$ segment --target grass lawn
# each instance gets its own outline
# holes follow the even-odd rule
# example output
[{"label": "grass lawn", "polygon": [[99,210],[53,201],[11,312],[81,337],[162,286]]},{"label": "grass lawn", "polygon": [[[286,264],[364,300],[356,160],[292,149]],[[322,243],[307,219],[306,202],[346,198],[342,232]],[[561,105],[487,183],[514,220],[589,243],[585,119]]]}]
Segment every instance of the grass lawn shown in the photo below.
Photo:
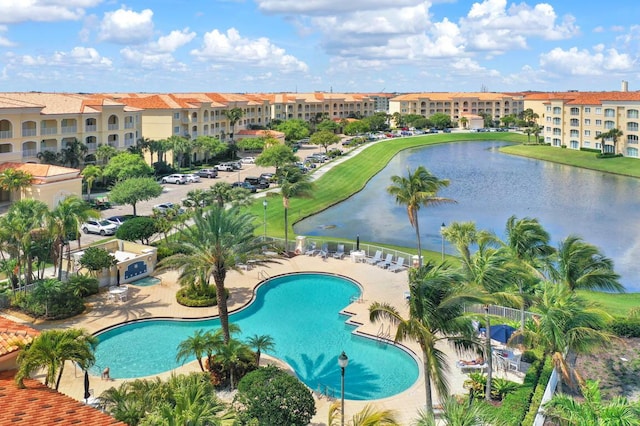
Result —
[{"label": "grass lawn", "polygon": [[595,152],[580,151],[569,149],[565,149],[543,145],[511,145],[500,149],[501,152],[533,158],[567,165],[633,177],[640,177],[640,160],[626,157],[619,157],[603,159],[598,159]]},{"label": "grass lawn", "polygon": [[624,317],[628,316],[629,310],[633,308],[640,308],[640,293],[634,293],[614,294],[597,292],[579,291],[579,294],[588,300],[600,304],[610,314],[614,316]]}]

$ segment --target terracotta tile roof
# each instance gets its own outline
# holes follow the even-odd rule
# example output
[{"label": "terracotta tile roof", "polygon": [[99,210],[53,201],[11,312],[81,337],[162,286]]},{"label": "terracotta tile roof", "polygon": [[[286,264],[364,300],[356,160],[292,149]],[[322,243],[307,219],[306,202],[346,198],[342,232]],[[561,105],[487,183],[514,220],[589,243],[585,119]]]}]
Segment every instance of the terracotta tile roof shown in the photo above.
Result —
[{"label": "terracotta tile roof", "polygon": [[18,388],[14,381],[15,370],[0,372],[0,397],[2,414],[0,418],[0,426],[18,425],[33,426],[75,425],[92,426],[100,426],[113,425],[126,426],[126,424],[118,421],[106,414],[98,410],[57,392],[32,379],[25,379],[25,389]]},{"label": "terracotta tile roof", "polygon": [[525,94],[525,100],[542,101],[566,101],[567,104],[582,105],[600,105],[607,102],[632,101],[640,101],[640,92],[622,92],[619,91],[615,92],[561,92],[539,93],[531,93]]},{"label": "terracotta tile roof", "polygon": [[20,344],[27,344],[34,340],[32,339],[39,334],[39,331],[28,326],[10,320],[0,316],[0,357],[7,354],[18,350]]},{"label": "terracotta tile roof", "polygon": [[7,169],[14,169],[23,171],[29,173],[35,178],[40,178],[71,174],[75,173],[76,174],[80,173],[80,170],[71,168],[53,165],[33,163],[7,162],[0,164],[0,173]]},{"label": "terracotta tile roof", "polygon": [[123,98],[119,100],[129,106],[144,109],[170,109],[170,106],[162,99],[160,95],[152,95],[144,97],[135,97]]}]

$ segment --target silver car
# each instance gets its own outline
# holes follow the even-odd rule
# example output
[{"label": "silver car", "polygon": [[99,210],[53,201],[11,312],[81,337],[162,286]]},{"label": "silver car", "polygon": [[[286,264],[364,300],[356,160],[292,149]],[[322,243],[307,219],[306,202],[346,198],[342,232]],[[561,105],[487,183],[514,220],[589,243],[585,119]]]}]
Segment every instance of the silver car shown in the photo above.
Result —
[{"label": "silver car", "polygon": [[161,181],[163,183],[181,184],[185,184],[187,183],[187,179],[185,175],[181,174],[172,174],[162,178]]},{"label": "silver car", "polygon": [[201,182],[201,179],[199,175],[197,174],[187,174],[185,175],[187,183],[192,183]]},{"label": "silver car", "polygon": [[107,220],[88,220],[81,225],[81,230],[86,234],[90,233],[94,234],[107,235],[113,235],[116,233],[118,226],[115,224]]}]

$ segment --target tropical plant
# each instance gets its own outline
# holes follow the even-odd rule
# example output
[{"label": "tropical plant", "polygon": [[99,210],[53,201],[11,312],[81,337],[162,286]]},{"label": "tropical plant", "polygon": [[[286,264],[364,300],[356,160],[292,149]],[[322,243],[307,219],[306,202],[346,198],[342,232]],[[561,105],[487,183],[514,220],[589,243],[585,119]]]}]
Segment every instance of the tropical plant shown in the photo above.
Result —
[{"label": "tropical plant", "polygon": [[81,162],[84,158],[88,151],[88,147],[77,139],[75,138],[71,141],[66,143],[65,147],[61,149],[61,157],[63,165],[68,165],[72,168],[78,168]]},{"label": "tropical plant", "polygon": [[299,159],[293,152],[292,148],[286,145],[279,144],[265,148],[263,152],[255,159],[255,164],[262,167],[275,167],[276,174],[279,175],[282,168],[293,163]]},{"label": "tropical plant", "polygon": [[224,369],[229,372],[230,389],[233,390],[235,385],[235,374],[237,366],[242,363],[253,362],[255,358],[255,356],[250,347],[237,339],[231,338],[219,346],[215,355],[215,361],[223,366]]},{"label": "tropical plant", "polygon": [[111,158],[103,170],[103,174],[105,177],[112,178],[119,182],[127,181],[132,178],[142,178],[151,176],[153,173],[153,169],[149,166],[141,155],[127,152],[121,152]]},{"label": "tropical plant", "polygon": [[441,342],[451,342],[457,350],[468,350],[474,347],[474,332],[470,319],[464,317],[463,300],[457,297],[463,278],[458,271],[443,264],[435,265],[429,262],[422,267],[409,270],[409,317],[402,317],[396,308],[388,303],[375,302],[369,306],[370,321],[374,322],[387,320],[397,327],[393,341],[416,340],[422,351],[423,368],[425,373],[426,408],[432,411],[433,405],[431,386],[433,384],[441,398],[449,394],[447,374],[449,370],[444,352],[436,346]]},{"label": "tropical plant", "polygon": [[255,352],[255,358],[256,366],[259,366],[260,364],[261,353],[265,351],[272,351],[275,347],[275,343],[273,339],[270,335],[256,335],[258,334],[252,336],[247,339],[247,343]]},{"label": "tropical plant", "polygon": [[222,113],[227,119],[229,122],[230,130],[229,137],[233,141],[234,135],[235,126],[239,120],[243,117],[244,113],[243,109],[238,107],[234,107],[234,108],[223,110]]},{"label": "tropical plant", "polygon": [[[116,156],[118,154],[118,150],[110,145],[106,144],[98,144],[95,155],[97,160],[98,160],[104,165],[108,164],[111,158]],[[133,155],[135,154],[130,154]]]},{"label": "tropical plant", "polygon": [[311,181],[309,175],[301,172],[299,168],[295,167],[288,167],[280,171],[280,191],[282,198],[284,210],[284,223],[285,239],[284,244],[285,252],[288,256],[288,233],[289,229],[288,220],[288,214],[291,198],[298,197],[302,197],[303,198],[312,196],[313,183]]},{"label": "tropical plant", "polygon": [[85,181],[87,186],[87,200],[91,200],[91,191],[94,181],[102,176],[102,168],[95,165],[88,165],[82,170],[81,175]]},{"label": "tropical plant", "polygon": [[423,166],[419,166],[413,173],[409,168],[407,177],[395,175],[391,178],[392,183],[387,189],[388,193],[395,197],[396,203],[402,205],[406,206],[409,222],[416,232],[419,265],[422,266],[422,253],[418,215],[418,212],[421,206],[431,206],[446,203],[455,203],[454,200],[436,196],[439,190],[449,185],[449,181],[440,179],[433,175]]},{"label": "tropical plant", "polygon": [[132,206],[133,210],[133,215],[137,216],[137,211],[136,207],[139,202],[146,201],[159,196],[162,192],[162,186],[152,178],[148,177],[133,177],[116,183],[111,189],[109,196],[112,201],[118,204],[128,204]]},{"label": "tropical plant", "polygon": [[226,209],[213,206],[206,210],[206,214],[194,216],[194,225],[179,230],[177,243],[180,248],[180,253],[171,256],[162,260],[159,264],[159,268],[180,268],[179,282],[183,285],[199,287],[204,290],[208,287],[212,276],[215,283],[221,326],[224,333],[224,341],[228,343],[230,336],[229,331],[228,314],[224,283],[228,270],[239,270],[238,264],[245,260],[248,255],[256,253],[256,260],[262,243],[254,236],[255,225],[253,216],[242,212],[237,208]]},{"label": "tropical plant", "polygon": [[9,192],[12,201],[15,194],[20,191],[31,186],[33,176],[29,173],[24,171],[11,168],[9,168],[0,173],[0,189]]},{"label": "tropical plant", "polygon": [[320,131],[313,134],[310,138],[310,143],[321,146],[325,149],[325,154],[328,150],[328,147],[339,142],[341,138],[337,135],[331,131],[325,130],[324,131]]},{"label": "tropical plant", "polygon": [[[349,420],[345,424],[352,426],[398,426],[401,424],[397,419],[397,414],[392,410],[378,410],[372,405],[367,404],[362,410],[357,413]],[[328,426],[337,426],[341,424],[341,407],[339,401],[335,401],[329,408],[328,422]]]},{"label": "tropical plant", "polygon": [[28,377],[34,372],[42,368],[46,370],[45,381],[45,386],[53,386],[58,389],[66,361],[71,361],[76,363],[85,370],[92,366],[95,361],[94,351],[97,344],[97,338],[80,329],[68,329],[64,330],[44,330],[30,343],[22,347],[17,359],[18,369],[15,380],[19,387],[24,387],[24,379]]},{"label": "tropical plant", "polygon": [[605,141],[610,140],[612,141],[614,153],[618,152],[617,151],[617,142],[620,137],[622,137],[623,133],[619,128],[613,128],[606,132],[601,133],[595,136],[595,140],[601,140],[602,153],[604,154],[606,152],[605,148],[606,146]]},{"label": "tropical plant", "polygon": [[189,161],[191,152],[193,145],[190,138],[174,135],[168,138],[168,142],[171,144],[171,148],[173,153],[173,165],[178,167],[182,167],[185,163],[185,159]]},{"label": "tropical plant", "polygon": [[179,344],[175,362],[183,362],[189,359],[194,355],[202,372],[206,371],[205,370],[202,360],[204,355],[212,350],[210,336],[201,329],[194,331],[193,335],[184,340]]},{"label": "tropical plant", "polygon": [[640,425],[640,404],[629,401],[626,397],[618,396],[609,401],[603,401],[599,387],[599,381],[587,380],[581,388],[584,401],[579,400],[575,397],[560,393],[553,396],[551,400],[544,405],[545,413],[548,419],[554,420],[568,426],[601,425],[636,426]]},{"label": "tropical plant", "polygon": [[80,264],[85,268],[89,270],[94,277],[98,275],[98,273],[104,269],[109,269],[117,264],[117,259],[106,249],[98,247],[87,247],[80,258]]},{"label": "tropical plant", "polygon": [[416,422],[413,422],[414,426],[434,426],[438,425],[457,426],[500,426],[501,424],[494,415],[490,413],[486,406],[471,402],[470,404],[465,403],[461,403],[453,397],[447,397],[443,400],[442,409],[437,421],[432,410],[419,411],[419,416]]}]

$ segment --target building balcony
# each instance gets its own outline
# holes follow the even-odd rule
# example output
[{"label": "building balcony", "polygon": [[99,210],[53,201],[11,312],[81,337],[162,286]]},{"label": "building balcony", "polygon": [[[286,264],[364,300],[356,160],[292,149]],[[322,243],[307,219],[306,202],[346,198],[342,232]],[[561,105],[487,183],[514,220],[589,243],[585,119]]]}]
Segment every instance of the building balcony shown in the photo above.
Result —
[{"label": "building balcony", "polygon": [[28,150],[23,150],[22,153],[22,158],[27,158],[36,157],[37,155],[37,150],[35,149],[30,149]]},{"label": "building balcony", "polygon": [[108,130],[118,130],[119,128],[118,124],[108,124]]},{"label": "building balcony", "polygon": [[85,131],[88,132],[93,132],[97,131],[97,125],[86,125],[85,127]]},{"label": "building balcony", "polygon": [[134,145],[135,142],[133,138],[126,138],[125,137],[124,142],[125,147],[129,147]]},{"label": "building balcony", "polygon": [[35,129],[23,129],[22,131],[22,135],[23,137],[27,137],[36,136],[37,132],[37,130]]},{"label": "building balcony", "polygon": [[133,129],[134,127],[134,123],[132,122],[127,122],[124,124],[124,128],[127,129]]},{"label": "building balcony", "polygon": [[95,151],[97,148],[97,143],[87,143],[86,145],[89,151]]},{"label": "building balcony", "polygon": [[45,127],[41,128],[41,135],[54,135],[58,133],[57,127]]},{"label": "building balcony", "polygon": [[61,132],[64,134],[73,133],[77,133],[77,126],[64,126],[62,127],[61,128]]}]

